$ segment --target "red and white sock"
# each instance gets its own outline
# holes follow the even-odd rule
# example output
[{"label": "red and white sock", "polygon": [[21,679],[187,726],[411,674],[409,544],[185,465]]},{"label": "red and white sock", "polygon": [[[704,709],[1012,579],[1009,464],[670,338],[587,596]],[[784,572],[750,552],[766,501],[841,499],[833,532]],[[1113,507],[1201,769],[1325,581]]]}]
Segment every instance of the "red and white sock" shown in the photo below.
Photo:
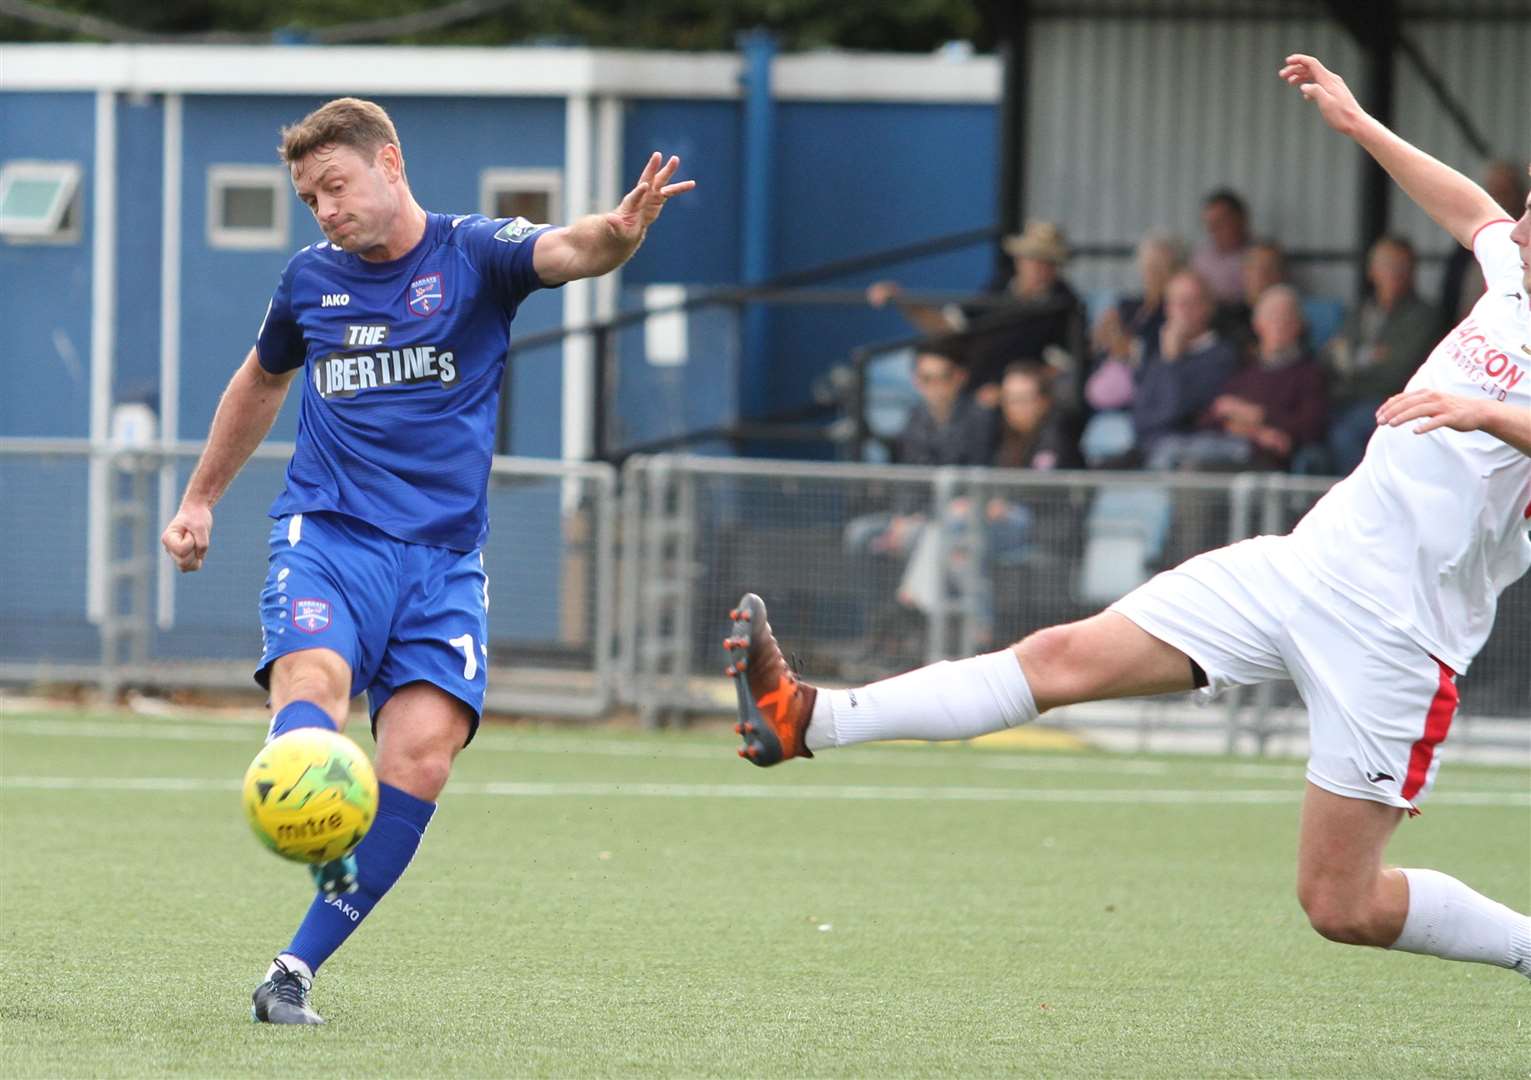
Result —
[{"label": "red and white sock", "polygon": [[819,690],[806,736],[807,746],[814,751],[869,741],[911,739],[934,741],[966,739],[1032,721],[1038,714],[1032,692],[1013,650],[1007,649],[958,661],[943,661],[853,690]]},{"label": "red and white sock", "polygon": [[1432,869],[1402,869],[1409,885],[1409,906],[1403,930],[1392,949],[1456,960],[1491,964],[1514,969],[1531,978],[1531,918],[1480,894],[1453,877]]}]

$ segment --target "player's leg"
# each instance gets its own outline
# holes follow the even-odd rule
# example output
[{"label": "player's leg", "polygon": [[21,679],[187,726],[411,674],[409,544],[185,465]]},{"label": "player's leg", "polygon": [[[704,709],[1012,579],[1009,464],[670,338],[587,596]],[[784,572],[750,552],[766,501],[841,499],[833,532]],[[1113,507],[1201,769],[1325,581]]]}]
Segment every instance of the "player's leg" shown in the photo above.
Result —
[{"label": "player's leg", "polygon": [[375,766],[379,782],[379,808],[370,830],[355,851],[357,889],[340,896],[317,895],[283,958],[311,977],[348,938],[407,869],[431,819],[454,760],[476,731],[484,696],[487,614],[485,578],[479,556],[414,545],[402,546],[398,572],[399,588],[387,649],[369,687],[377,746]]},{"label": "player's leg", "polygon": [[[268,689],[273,713],[269,739],[303,727],[344,728],[351,697],[370,680],[387,637],[391,588],[388,560],[382,557],[379,537],[332,515],[314,514],[282,519],[273,527],[268,575],[261,599],[263,650],[256,680]],[[273,961],[253,996],[254,1018],[263,1022],[309,1024],[324,1022],[307,1002],[313,971],[300,957],[284,952]],[[342,895],[356,884],[355,854],[314,869],[323,894]]]},{"label": "player's leg", "polygon": [[960,740],[1030,721],[1048,709],[1084,701],[1185,691],[1210,682],[1220,686],[1254,682],[1286,674],[1271,639],[1280,617],[1256,591],[1270,573],[1261,547],[1241,544],[1203,555],[1157,577],[1106,611],[1087,619],[1038,631],[1010,648],[960,661],[945,661],[860,688],[822,692],[797,680],[781,654],[759,596],[747,595],[733,614],[729,651],[745,655],[730,668],[739,678],[739,729],[746,742],[740,754],[760,765],[824,748],[885,739]]},{"label": "player's leg", "polygon": [[1384,850],[1405,811],[1380,802],[1337,795],[1309,782],[1303,806],[1298,865],[1298,898],[1315,930],[1329,940],[1347,944],[1367,945],[1515,969],[1531,979],[1531,918],[1480,894],[1454,877],[1431,869],[1386,867],[1383,861]]},{"label": "player's leg", "polygon": [[1297,896],[1314,929],[1328,940],[1351,944],[1390,946],[1400,935],[1408,907],[1408,887],[1400,871],[1383,866],[1383,852],[1405,811],[1385,803],[1338,795],[1308,782],[1303,804],[1300,829]]},{"label": "player's leg", "polygon": [[331,897],[316,895],[285,956],[297,958],[311,977],[348,938],[404,873],[420,844],[457,753],[465,746],[478,719],[468,705],[437,687],[417,681],[399,689],[378,710],[376,767],[379,783],[379,802],[374,822],[355,852],[358,886],[354,892]]},{"label": "player's leg", "polygon": [[1531,978],[1531,918],[1484,896],[1449,875],[1430,869],[1387,867],[1383,853],[1401,818],[1428,794],[1457,702],[1454,675],[1406,636],[1326,587],[1318,584],[1291,625],[1292,675],[1311,713],[1311,747],[1299,845],[1298,898],[1316,931],[1331,940],[1510,967]]},{"label": "player's leg", "polygon": [[337,652],[328,648],[310,648],[280,656],[271,664],[269,674],[269,704],[273,715],[270,733],[272,738],[298,728],[311,726],[328,727],[334,730],[344,730],[351,697],[352,671],[349,662]]}]

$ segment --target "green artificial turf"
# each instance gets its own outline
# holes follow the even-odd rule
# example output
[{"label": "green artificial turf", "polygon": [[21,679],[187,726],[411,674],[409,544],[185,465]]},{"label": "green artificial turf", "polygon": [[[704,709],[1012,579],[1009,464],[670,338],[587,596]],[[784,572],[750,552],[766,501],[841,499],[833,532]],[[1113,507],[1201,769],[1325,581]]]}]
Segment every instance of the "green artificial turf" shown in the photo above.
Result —
[{"label": "green artificial turf", "polygon": [[[248,994],[308,903],[307,874],[262,850],[243,822],[236,785],[264,732],[260,724],[53,713],[0,719],[0,1074],[7,1076],[956,1076],[1531,1076],[1531,982],[1499,969],[1327,944],[1310,931],[1292,895],[1300,762],[901,747],[836,752],[764,772],[738,761],[727,732],[656,735],[580,729],[487,729],[464,755],[413,868],[318,978],[313,1000],[330,1024],[300,1031],[251,1024]],[[1531,798],[1526,771],[1448,765],[1424,817],[1403,824],[1391,860],[1443,869],[1522,911],[1531,909]]]}]

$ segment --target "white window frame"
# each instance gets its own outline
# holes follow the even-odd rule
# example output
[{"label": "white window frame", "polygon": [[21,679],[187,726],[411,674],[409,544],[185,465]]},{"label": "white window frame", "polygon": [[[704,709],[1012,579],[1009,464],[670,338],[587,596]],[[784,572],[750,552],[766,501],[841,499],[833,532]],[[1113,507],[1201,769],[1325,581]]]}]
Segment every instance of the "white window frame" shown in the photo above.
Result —
[{"label": "white window frame", "polygon": [[563,172],[557,169],[511,168],[492,168],[481,171],[479,193],[480,212],[491,218],[495,217],[494,197],[503,191],[545,193],[548,199],[548,221],[533,224],[560,224],[563,216]]},{"label": "white window frame", "polygon": [[14,181],[39,179],[56,181],[60,184],[46,215],[42,218],[0,218],[0,232],[8,241],[24,243],[77,243],[82,237],[83,202],[81,196],[83,170],[78,162],[16,159],[4,163],[0,168],[0,205]]},{"label": "white window frame", "polygon": [[[285,250],[289,245],[290,220],[289,175],[282,166],[216,164],[208,166],[206,215],[208,245],[216,249],[239,250]],[[230,187],[263,187],[269,187],[273,193],[274,220],[270,228],[246,228],[225,226],[221,220],[223,190]]]}]

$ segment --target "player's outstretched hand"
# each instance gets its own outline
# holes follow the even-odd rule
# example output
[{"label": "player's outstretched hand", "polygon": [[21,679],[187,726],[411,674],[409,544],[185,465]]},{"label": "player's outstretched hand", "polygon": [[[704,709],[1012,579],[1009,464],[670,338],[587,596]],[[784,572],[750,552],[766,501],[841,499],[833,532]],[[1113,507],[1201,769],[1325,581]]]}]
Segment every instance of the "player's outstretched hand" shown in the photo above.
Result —
[{"label": "player's outstretched hand", "polygon": [[1415,434],[1422,434],[1444,427],[1463,432],[1477,430],[1482,426],[1484,418],[1483,402],[1430,389],[1418,389],[1397,394],[1387,399],[1379,408],[1376,415],[1378,424],[1396,427],[1414,420],[1422,421],[1413,428]]},{"label": "player's outstretched hand", "polygon": [[1342,78],[1328,69],[1316,58],[1303,54],[1293,54],[1288,56],[1278,75],[1290,85],[1297,87],[1305,99],[1315,104],[1326,123],[1340,133],[1350,135],[1365,113]]},{"label": "player's outstretched hand", "polygon": [[646,230],[657,219],[667,199],[691,190],[697,185],[694,180],[670,182],[680,165],[680,158],[672,155],[666,162],[656,150],[650,157],[636,185],[623,199],[616,209],[606,215],[609,223],[618,234],[635,242],[641,238]]},{"label": "player's outstretched hand", "polygon": [[163,532],[161,540],[163,546],[181,572],[194,572],[202,567],[210,542],[212,516],[210,508],[182,506]]}]

